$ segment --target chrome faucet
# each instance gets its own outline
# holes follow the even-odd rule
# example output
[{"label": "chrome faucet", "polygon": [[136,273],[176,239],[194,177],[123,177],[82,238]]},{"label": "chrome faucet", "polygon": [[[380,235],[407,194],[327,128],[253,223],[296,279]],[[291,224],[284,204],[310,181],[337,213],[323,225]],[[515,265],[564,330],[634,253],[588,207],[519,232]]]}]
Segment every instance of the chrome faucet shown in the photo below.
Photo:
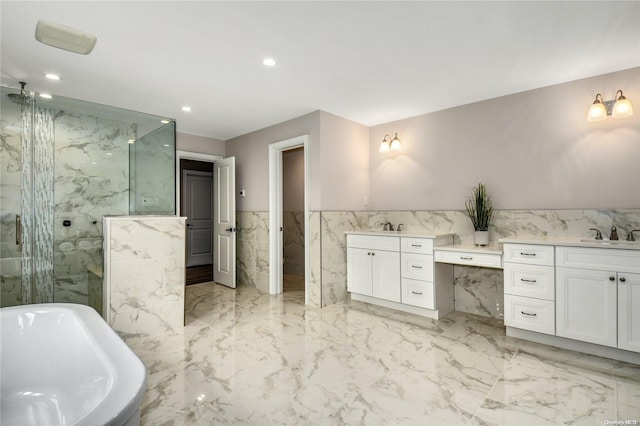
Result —
[{"label": "chrome faucet", "polygon": [[392,224],[388,221],[384,223],[384,226],[383,231],[394,231],[394,228]]},{"label": "chrome faucet", "polygon": [[602,234],[600,230],[596,228],[591,228],[588,230],[596,231],[596,235],[595,239],[597,240],[601,240],[603,239]]},{"label": "chrome faucet", "polygon": [[619,238],[617,233],[617,229],[615,225],[614,224],[611,228],[610,235],[609,239],[612,240],[618,240]]},{"label": "chrome faucet", "polygon": [[640,232],[640,230],[636,229],[637,230],[632,230],[628,232],[626,240],[629,241],[635,241],[635,239],[633,233],[636,232]]}]

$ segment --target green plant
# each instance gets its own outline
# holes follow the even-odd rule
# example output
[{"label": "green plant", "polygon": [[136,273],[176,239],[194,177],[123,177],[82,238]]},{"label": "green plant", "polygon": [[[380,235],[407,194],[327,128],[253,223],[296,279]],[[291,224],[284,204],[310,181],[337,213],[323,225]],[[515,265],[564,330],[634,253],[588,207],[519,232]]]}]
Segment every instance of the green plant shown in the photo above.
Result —
[{"label": "green plant", "polygon": [[465,203],[466,211],[476,231],[488,231],[489,225],[493,212],[493,207],[485,185],[480,182],[477,187],[471,188],[471,196]]}]

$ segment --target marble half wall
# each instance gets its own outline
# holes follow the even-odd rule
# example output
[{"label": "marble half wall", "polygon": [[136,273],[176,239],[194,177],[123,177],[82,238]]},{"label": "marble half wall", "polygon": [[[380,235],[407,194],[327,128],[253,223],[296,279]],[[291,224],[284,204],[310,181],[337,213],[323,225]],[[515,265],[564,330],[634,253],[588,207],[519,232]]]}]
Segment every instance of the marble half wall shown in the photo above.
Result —
[{"label": "marble half wall", "polygon": [[173,216],[127,216],[113,217],[105,216],[104,221],[105,260],[104,275],[104,316],[111,327],[123,337],[150,336],[162,333],[172,332],[184,326],[185,262],[185,218]]},{"label": "marble half wall", "polygon": [[[310,269],[311,281],[308,286],[311,306],[326,306],[347,300],[349,296],[346,290],[346,242],[345,231],[381,229],[383,223],[389,221],[395,225],[402,223],[408,232],[456,233],[455,243],[473,244],[473,228],[464,211],[381,211],[369,212],[347,211],[313,211],[310,215]],[[618,234],[623,238],[630,229],[640,229],[640,209],[596,209],[590,210],[514,210],[496,211],[490,230],[490,243],[495,244],[502,237],[566,237],[587,238],[594,237],[589,228],[600,228],[605,235],[614,223],[618,228]],[[500,269],[454,266],[455,310],[503,319],[503,273]],[[238,275],[243,283],[253,285],[262,291],[268,292],[268,212],[239,212],[238,257]]]}]

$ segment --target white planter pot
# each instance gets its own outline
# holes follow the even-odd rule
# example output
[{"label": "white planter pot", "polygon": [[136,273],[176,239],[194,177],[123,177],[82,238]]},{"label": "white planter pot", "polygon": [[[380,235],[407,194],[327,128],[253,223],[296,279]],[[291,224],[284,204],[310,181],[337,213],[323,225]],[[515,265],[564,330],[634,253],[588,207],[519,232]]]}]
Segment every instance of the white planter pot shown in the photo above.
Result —
[{"label": "white planter pot", "polygon": [[475,231],[474,234],[474,241],[475,245],[480,246],[487,246],[489,241],[489,232],[487,231]]}]

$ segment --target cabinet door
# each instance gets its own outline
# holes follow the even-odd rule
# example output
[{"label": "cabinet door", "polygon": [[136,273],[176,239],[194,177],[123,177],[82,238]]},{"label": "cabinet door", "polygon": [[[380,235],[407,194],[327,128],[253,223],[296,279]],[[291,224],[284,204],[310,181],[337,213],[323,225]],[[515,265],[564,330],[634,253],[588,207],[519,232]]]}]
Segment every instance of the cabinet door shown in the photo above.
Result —
[{"label": "cabinet door", "polygon": [[370,296],[372,295],[372,259],[371,250],[356,248],[349,248],[347,251],[347,291]]},{"label": "cabinet door", "polygon": [[640,274],[618,273],[618,347],[630,351],[640,352]]},{"label": "cabinet door", "polygon": [[566,268],[556,268],[556,335],[563,337],[608,346],[617,347],[617,281],[615,272]]},{"label": "cabinet door", "polygon": [[373,296],[378,298],[396,302],[401,302],[400,264],[400,252],[378,251],[374,251],[372,257]]}]

